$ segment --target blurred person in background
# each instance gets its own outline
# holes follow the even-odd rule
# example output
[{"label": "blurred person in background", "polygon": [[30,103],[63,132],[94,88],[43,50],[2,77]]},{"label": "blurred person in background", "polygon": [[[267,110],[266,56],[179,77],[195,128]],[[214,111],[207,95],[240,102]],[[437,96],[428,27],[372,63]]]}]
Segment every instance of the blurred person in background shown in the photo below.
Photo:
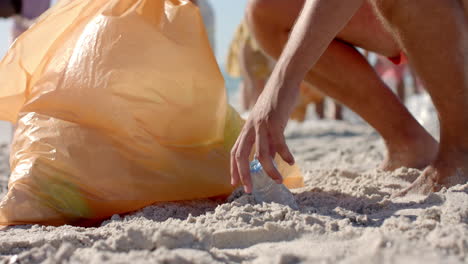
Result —
[{"label": "blurred person in background", "polygon": [[25,31],[34,23],[36,18],[38,17],[49,8],[51,4],[51,0],[0,0],[0,16],[4,18],[13,18],[13,26],[11,34],[11,40],[13,41],[20,35]]},{"label": "blurred person in background", "polygon": [[[384,80],[388,80],[394,83],[396,92],[401,101],[405,104],[408,95],[413,94],[419,94],[422,90],[422,86],[420,82],[411,69],[407,61],[393,61],[386,57],[380,55],[376,55],[377,59],[374,67],[378,75]],[[405,76],[410,76],[411,82],[408,87],[405,82]]]}]

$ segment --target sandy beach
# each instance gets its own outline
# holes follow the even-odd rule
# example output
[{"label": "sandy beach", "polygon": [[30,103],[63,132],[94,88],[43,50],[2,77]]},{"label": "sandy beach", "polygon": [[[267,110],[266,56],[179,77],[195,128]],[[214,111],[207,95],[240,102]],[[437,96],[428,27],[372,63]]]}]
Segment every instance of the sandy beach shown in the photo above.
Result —
[{"label": "sandy beach", "polygon": [[[442,183],[465,182],[468,169],[465,165],[468,134],[468,1],[305,1],[96,0],[9,0],[0,3],[0,84],[0,223],[79,223],[90,226],[0,225],[0,264],[70,263],[75,264],[127,263],[196,264],[238,263],[255,264],[468,264],[468,182],[425,195],[393,196],[413,184],[423,170],[402,167],[392,172],[379,169],[386,156],[386,145],[379,134],[346,106],[364,115],[391,143],[392,153],[388,168],[402,163],[417,166],[430,165],[427,177],[438,190]],[[240,187],[227,197],[219,197],[230,192],[228,154],[233,147],[236,161],[246,161],[255,135],[258,158],[263,161],[269,152],[287,156],[280,133],[295,99],[301,111],[313,103],[325,108],[311,109],[304,123],[290,121],[284,135],[304,178],[304,187],[291,190],[298,207],[274,203],[259,203]],[[282,170],[292,185],[301,186],[296,167]],[[257,115],[245,123],[237,116],[241,103]],[[439,148],[404,109],[403,104],[436,140],[443,139]],[[9,190],[10,149],[14,149],[12,185]],[[344,121],[318,119],[318,115],[341,119],[339,102],[343,103]],[[9,143],[13,128],[6,120],[16,123],[16,142]],[[191,199],[212,196],[218,198],[154,203],[160,201]],[[240,142],[232,147],[244,123]],[[430,93],[440,112],[435,110]],[[397,93],[395,98],[387,88]]]},{"label": "sandy beach", "polygon": [[[379,135],[366,125],[342,122],[310,120],[303,124],[291,123],[286,132],[288,141],[304,174],[306,187],[293,190],[300,209],[296,211],[277,204],[255,204],[250,196],[238,191],[226,201],[205,200],[153,205],[128,215],[116,215],[96,228],[86,228],[69,226],[51,227],[37,225],[10,227],[0,232],[0,263],[351,263],[468,263],[468,185],[458,186],[424,197],[413,196],[399,199],[390,199],[390,195],[409,185],[419,174],[419,170],[403,168],[391,173],[375,169],[384,156],[384,147]],[[7,146],[3,143],[0,159],[0,196],[5,195],[7,182]]]}]

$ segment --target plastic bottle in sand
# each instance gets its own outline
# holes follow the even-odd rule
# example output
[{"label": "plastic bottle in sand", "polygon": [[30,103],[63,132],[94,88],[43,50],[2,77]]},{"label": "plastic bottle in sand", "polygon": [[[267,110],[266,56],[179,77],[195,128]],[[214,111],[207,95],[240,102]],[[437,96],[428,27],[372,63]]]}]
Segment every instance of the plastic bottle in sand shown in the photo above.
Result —
[{"label": "plastic bottle in sand", "polygon": [[252,184],[252,195],[257,203],[267,202],[265,203],[273,202],[291,207],[293,209],[298,209],[297,204],[293,195],[289,190],[289,189],[282,184],[278,184],[270,178],[264,170],[260,162],[255,158],[250,164],[250,169]]}]

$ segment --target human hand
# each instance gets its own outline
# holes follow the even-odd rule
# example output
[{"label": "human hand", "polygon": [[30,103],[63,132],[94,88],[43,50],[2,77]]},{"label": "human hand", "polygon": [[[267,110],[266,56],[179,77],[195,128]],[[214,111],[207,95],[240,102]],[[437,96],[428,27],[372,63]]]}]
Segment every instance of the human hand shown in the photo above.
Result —
[{"label": "human hand", "polygon": [[282,183],[282,176],[274,165],[273,160],[277,152],[283,160],[290,164],[294,164],[294,159],[287,145],[283,134],[291,112],[296,102],[299,92],[299,87],[289,87],[281,82],[273,78],[267,84],[263,93],[261,94],[239,136],[231,152],[231,181],[232,185],[236,185],[241,182],[244,186],[244,190],[249,194],[252,190],[252,185],[250,176],[249,159],[254,143],[256,150],[256,156],[266,173],[274,180],[278,183]]}]

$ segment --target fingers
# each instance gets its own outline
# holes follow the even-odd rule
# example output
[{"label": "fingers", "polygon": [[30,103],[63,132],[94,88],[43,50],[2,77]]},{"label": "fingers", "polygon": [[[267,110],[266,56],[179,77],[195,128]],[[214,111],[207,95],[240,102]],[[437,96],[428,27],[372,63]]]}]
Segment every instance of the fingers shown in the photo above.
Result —
[{"label": "fingers", "polygon": [[250,165],[249,158],[255,138],[254,128],[246,124],[239,137],[236,144],[231,153],[231,163],[232,183],[238,184],[240,180],[244,186],[245,193],[251,193],[252,189],[252,185],[250,175]]},{"label": "fingers", "polygon": [[257,157],[261,164],[264,170],[274,181],[278,183],[282,183],[282,177],[281,175],[274,165],[273,161],[274,153],[270,153],[270,149],[269,138],[268,133],[265,127],[260,127],[257,132],[256,137],[256,148],[257,154],[256,152]]},{"label": "fingers", "polygon": [[244,185],[244,189],[246,193],[252,193],[252,187],[250,171],[250,163],[249,158],[252,148],[253,144],[255,140],[254,133],[250,132],[246,134],[246,136],[241,139],[240,144],[237,150],[236,159],[237,166],[240,179]]},{"label": "fingers", "polygon": [[295,164],[294,158],[289,149],[281,129],[271,129],[265,124],[258,123],[256,126],[252,125],[253,121],[248,121],[245,125],[231,152],[231,184],[235,186],[241,182],[244,186],[245,193],[251,193],[252,189],[252,185],[250,171],[250,162],[249,158],[254,142],[256,145],[256,155],[266,173],[277,183],[282,183],[283,180],[281,175],[275,166],[273,160],[277,152],[281,157],[282,159],[291,165]]},{"label": "fingers", "polygon": [[274,148],[276,152],[275,154],[278,153],[282,159],[290,165],[294,165],[295,161],[294,157],[290,151],[286,143],[286,140],[283,133],[279,133],[273,140]]},{"label": "fingers", "polygon": [[231,184],[232,186],[236,186],[239,184],[240,180],[237,164],[235,157],[237,149],[238,143],[239,143],[239,139],[237,139],[235,144],[231,151],[230,161],[231,167],[230,165],[231,179]]}]

